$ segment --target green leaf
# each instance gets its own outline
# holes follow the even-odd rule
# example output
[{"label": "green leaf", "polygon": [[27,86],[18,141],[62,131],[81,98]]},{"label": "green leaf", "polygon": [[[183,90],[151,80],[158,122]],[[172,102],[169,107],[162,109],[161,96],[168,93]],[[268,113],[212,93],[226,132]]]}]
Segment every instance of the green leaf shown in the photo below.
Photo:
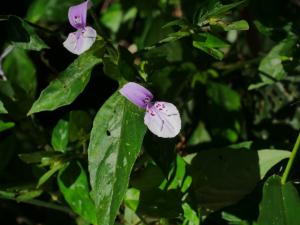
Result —
[{"label": "green leaf", "polygon": [[69,128],[69,122],[66,121],[61,119],[58,122],[54,128],[52,134],[51,143],[55,151],[66,152],[66,148],[68,144]]},{"label": "green leaf", "polygon": [[200,220],[196,212],[192,209],[188,203],[185,203],[182,205],[183,211],[184,220],[183,225],[198,225],[200,224]]},{"label": "green leaf", "polygon": [[41,190],[26,190],[26,191],[22,193],[16,197],[17,201],[27,201],[35,198],[41,195],[44,192]]},{"label": "green leaf", "polygon": [[198,13],[197,17],[196,15],[197,21],[194,22],[196,22],[200,25],[206,20],[213,17],[222,17],[228,12],[232,9],[239,6],[243,5],[246,1],[247,0],[237,1],[230,4],[223,5],[219,0],[209,0],[204,3],[207,5],[203,5]]},{"label": "green leaf", "polygon": [[15,126],[15,123],[13,122],[5,122],[0,120],[0,132],[4,131],[11,128]]},{"label": "green leaf", "polygon": [[257,152],[253,150],[225,148],[223,149],[212,149],[204,151],[200,151],[192,160],[190,168],[192,179],[192,185],[195,195],[195,200],[200,208],[212,210],[217,210],[226,206],[236,203],[246,195],[250,193],[255,187],[260,178],[259,165],[259,160]]},{"label": "green leaf", "polygon": [[8,38],[13,42],[15,46],[23,49],[30,50],[39,51],[48,47],[45,43],[37,34],[34,27],[33,27],[25,21],[20,18],[16,16],[9,16],[6,26],[7,26]]},{"label": "green leaf", "polygon": [[224,29],[225,31],[236,30],[249,30],[249,25],[247,21],[245,20],[239,20],[241,21],[236,21],[225,26],[224,25]]},{"label": "green leaf", "polygon": [[0,103],[0,114],[4,114],[8,113],[4,106],[3,102],[1,100]]},{"label": "green leaf", "polygon": [[217,37],[209,33],[201,33],[194,36],[193,46],[205,52],[210,55],[219,60],[222,60],[224,57],[224,52],[219,49],[221,49],[229,47],[229,44]]},{"label": "green leaf", "polygon": [[262,201],[260,204],[260,212],[258,220],[258,225],[271,225],[269,224],[276,225],[299,225],[300,205],[300,201],[297,189],[293,185],[292,183],[281,184],[281,180],[279,176],[274,175],[268,179],[264,185],[263,190],[263,194]]},{"label": "green leaf", "polygon": [[60,162],[55,162],[57,163],[54,163],[50,170],[49,170],[40,177],[38,181],[37,188],[38,188],[51,178],[53,175],[63,167],[64,167],[65,164]]},{"label": "green leaf", "polygon": [[18,48],[14,48],[10,54],[6,57],[4,61],[3,68],[8,79],[11,83],[12,85],[17,86],[23,90],[28,96],[33,97],[35,93],[37,84],[36,73],[35,65],[33,63],[29,57],[25,50]]},{"label": "green leaf", "polygon": [[129,188],[131,189],[128,189],[125,195],[124,200],[125,205],[129,208],[135,212],[137,210],[139,202],[140,191],[139,190],[134,188]]},{"label": "green leaf", "polygon": [[263,150],[259,150],[258,152],[260,169],[260,178],[263,179],[266,174],[271,168],[282,160],[289,157],[291,153],[290,151],[280,150],[272,150],[267,149]]},{"label": "green leaf", "polygon": [[230,111],[237,111],[241,108],[240,98],[239,94],[234,90],[224,84],[214,82],[210,82],[207,87],[207,91],[206,92],[209,98],[216,104]]},{"label": "green leaf", "polygon": [[28,113],[28,115],[39,112],[44,111],[51,111],[56,109],[62,106],[67,105],[73,102],[76,98],[84,89],[90,79],[90,75],[92,70],[95,65],[100,63],[101,59],[93,55],[93,51],[88,51],[80,56],[64,71],[60,74],[58,78],[51,82],[48,87],[44,89],[38,99],[34,103],[32,107]]},{"label": "green leaf", "polygon": [[259,70],[261,73],[260,77],[264,83],[272,83],[275,81],[283,79],[287,74],[284,68],[282,63],[285,58],[289,58],[291,55],[297,42],[297,37],[294,33],[289,33],[287,37],[272,48],[270,52],[262,59],[259,66]]},{"label": "green leaf", "polygon": [[211,138],[203,122],[199,122],[197,126],[193,132],[188,140],[187,145],[190,146],[196,145],[201,143],[210,142],[211,140]]},{"label": "green leaf", "polygon": [[97,220],[98,224],[104,224],[111,225],[113,224],[122,200],[126,192],[131,170],[141,148],[142,143],[146,128],[143,122],[144,111],[129,102],[117,92],[106,101],[97,114],[94,120],[88,152],[90,178],[92,190],[92,197],[95,203],[97,211]]},{"label": "green leaf", "polygon": [[118,31],[121,24],[123,15],[122,10],[121,4],[119,3],[113,3],[102,15],[100,20],[103,24],[105,26],[111,30],[115,33]]},{"label": "green leaf", "polygon": [[218,149],[213,149],[197,153],[197,156],[192,159],[191,166],[191,173],[193,180],[192,185],[195,189],[198,204],[202,207],[215,210],[235,203],[252,191],[258,182],[263,179],[267,171],[283,159],[289,157],[290,152],[281,150],[261,150],[257,151],[250,149],[249,142],[245,142]]},{"label": "green leaf", "polygon": [[93,202],[90,197],[88,180],[85,172],[80,163],[76,163],[78,164],[73,164],[69,165],[69,164],[60,170],[57,177],[59,188],[64,197],[66,201],[70,206],[73,210],[75,212],[83,218],[92,224],[96,224],[96,210]]}]

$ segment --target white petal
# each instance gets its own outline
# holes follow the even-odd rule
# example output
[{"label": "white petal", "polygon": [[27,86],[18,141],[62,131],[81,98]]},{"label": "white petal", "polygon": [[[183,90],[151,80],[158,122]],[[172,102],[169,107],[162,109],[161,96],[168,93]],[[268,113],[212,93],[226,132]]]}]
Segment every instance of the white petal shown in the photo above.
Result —
[{"label": "white petal", "polygon": [[155,102],[154,105],[148,108],[146,114],[144,118],[144,122],[147,126],[151,132],[160,137],[166,138],[170,138],[174,137],[180,132],[181,126],[181,120],[180,115],[177,109],[173,104],[166,102]]},{"label": "white petal", "polygon": [[92,46],[96,39],[97,34],[95,30],[93,28],[89,27],[85,27],[84,31],[79,30],[76,32],[70,33],[68,36],[68,37],[63,44],[66,49],[75,54],[79,55],[86,51]]}]

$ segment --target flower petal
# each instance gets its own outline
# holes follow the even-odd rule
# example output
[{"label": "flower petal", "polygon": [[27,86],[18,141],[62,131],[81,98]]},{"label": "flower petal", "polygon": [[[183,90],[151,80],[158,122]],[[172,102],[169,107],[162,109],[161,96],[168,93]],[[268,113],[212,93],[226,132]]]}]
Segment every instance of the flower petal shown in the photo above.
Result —
[{"label": "flower petal", "polygon": [[73,6],[70,7],[68,12],[68,16],[70,24],[75,28],[78,29],[83,28],[87,25],[86,24],[87,11],[91,4],[89,0],[86,1],[80,4]]},{"label": "flower petal", "polygon": [[164,102],[155,102],[152,106],[148,107],[147,106],[147,111],[144,118],[144,122],[152,133],[153,133],[159,137],[167,138],[171,138],[176,136],[180,131],[181,127],[181,120],[180,115],[176,107],[172,103]]},{"label": "flower petal", "polygon": [[96,39],[97,34],[95,30],[92,28],[88,26],[89,27],[85,27],[85,29],[81,29],[76,32],[70,33],[68,36],[68,37],[63,44],[66,49],[75,54],[79,55],[86,51],[92,46]]},{"label": "flower petal", "polygon": [[120,93],[124,96],[130,101],[139,107],[146,109],[148,103],[152,101],[153,97],[152,93],[148,90],[142,86],[138,84],[133,82],[129,82],[120,89]]}]

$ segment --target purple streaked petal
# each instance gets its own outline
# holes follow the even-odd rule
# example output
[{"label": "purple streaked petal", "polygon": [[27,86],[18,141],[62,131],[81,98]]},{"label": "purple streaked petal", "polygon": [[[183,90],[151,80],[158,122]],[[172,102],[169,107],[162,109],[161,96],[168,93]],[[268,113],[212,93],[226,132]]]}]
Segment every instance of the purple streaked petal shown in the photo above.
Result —
[{"label": "purple streaked petal", "polygon": [[91,27],[88,26],[84,28],[86,29],[80,29],[77,31],[69,34],[68,37],[63,44],[65,48],[74,54],[80,55],[81,54],[86,51],[92,46],[96,39],[97,34],[95,30]]},{"label": "purple streaked petal", "polygon": [[153,104],[148,106],[147,109],[144,119],[144,122],[152,133],[153,133],[159,137],[168,138],[172,138],[176,136],[180,132],[181,126],[181,120],[180,115],[176,107],[176,106],[171,103],[165,102],[156,102]]},{"label": "purple streaked petal", "polygon": [[124,96],[130,101],[139,107],[146,109],[147,105],[152,101],[153,97],[152,93],[148,90],[142,86],[138,84],[133,82],[129,82],[120,89],[120,93]]},{"label": "purple streaked petal", "polygon": [[73,6],[70,7],[68,12],[68,16],[70,24],[75,28],[78,29],[83,28],[87,25],[86,24],[87,11],[91,4],[89,0],[86,1],[80,4]]}]

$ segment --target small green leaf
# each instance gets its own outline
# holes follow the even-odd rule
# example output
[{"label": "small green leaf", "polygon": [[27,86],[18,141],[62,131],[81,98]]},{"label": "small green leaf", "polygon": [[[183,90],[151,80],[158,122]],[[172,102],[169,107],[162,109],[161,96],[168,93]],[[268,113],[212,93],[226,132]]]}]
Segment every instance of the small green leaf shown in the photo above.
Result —
[{"label": "small green leaf", "polygon": [[224,52],[219,49],[221,49],[229,47],[229,44],[217,37],[209,33],[201,33],[194,36],[193,46],[205,52],[210,55],[219,60],[222,60],[224,57]]},{"label": "small green leaf", "polygon": [[55,162],[57,163],[54,163],[50,170],[49,170],[40,177],[38,181],[37,188],[38,188],[51,178],[54,174],[62,168],[65,164],[59,162]]},{"label": "small green leaf", "polygon": [[228,12],[232,9],[239,6],[244,5],[242,4],[246,3],[246,0],[238,1],[232,2],[234,3],[224,5],[218,0],[209,0],[204,3],[204,4],[200,9],[200,10],[195,17],[198,20],[193,22],[200,24],[204,22],[206,20],[213,17],[222,17]]},{"label": "small green leaf", "polygon": [[103,13],[100,20],[103,24],[105,26],[111,30],[115,33],[118,31],[121,24],[123,15],[122,10],[121,4],[119,3],[114,3],[105,11],[107,12]]},{"label": "small green leaf", "polygon": [[4,106],[3,102],[1,100],[0,103],[0,114],[4,114],[8,113]]},{"label": "small green leaf", "polygon": [[51,143],[55,151],[66,152],[66,148],[68,144],[69,128],[69,122],[66,121],[61,119],[58,122],[54,128],[52,134]]},{"label": "small green leaf", "polygon": [[271,168],[282,160],[289,157],[291,153],[290,151],[280,150],[272,150],[267,149],[263,150],[259,150],[258,152],[260,169],[260,176],[262,180],[266,174]]},{"label": "small green leaf", "polygon": [[273,175],[268,179],[264,185],[263,190],[263,194],[262,201],[260,204],[260,212],[258,220],[258,225],[298,225],[299,223],[300,205],[300,201],[297,189],[293,185],[292,183],[281,184],[281,180],[279,176]]},{"label": "small green leaf", "polygon": [[19,201],[27,201],[35,198],[41,195],[44,192],[41,190],[27,190],[26,192],[22,193],[16,197],[16,200]]},{"label": "small green leaf", "polygon": [[126,192],[131,170],[141,148],[142,143],[146,128],[143,122],[144,111],[129,102],[117,92],[106,101],[97,114],[94,120],[88,151],[89,166],[90,178],[92,190],[92,197],[95,203],[97,211],[97,220],[98,224],[113,225],[122,200]]},{"label": "small green leaf", "polygon": [[262,59],[259,66],[259,70],[261,73],[260,77],[264,83],[272,83],[275,81],[283,79],[287,74],[285,70],[284,69],[282,62],[283,62],[283,58],[287,58],[291,56],[292,53],[297,42],[297,37],[294,33],[289,33],[287,37],[272,48],[270,52]]},{"label": "small green leaf", "polygon": [[134,188],[129,188],[131,189],[128,189],[125,195],[124,200],[125,205],[129,208],[135,212],[137,210],[139,202],[140,191],[139,190]]},{"label": "small green leaf", "polygon": [[76,213],[89,222],[96,225],[96,210],[93,202],[90,197],[88,180],[85,172],[80,163],[75,164],[67,165],[59,171],[57,179],[58,181],[59,188],[64,197],[66,201]]},{"label": "small green leaf", "polygon": [[5,122],[0,120],[0,132],[4,131],[11,128],[15,126],[15,123],[13,122]]},{"label": "small green leaf", "polygon": [[236,30],[249,30],[249,25],[247,21],[245,20],[239,20],[241,21],[236,21],[225,26],[224,25],[224,29],[225,31]]},{"label": "small green leaf", "polygon": [[78,95],[82,92],[90,79],[90,75],[92,70],[95,65],[100,63],[102,61],[100,59],[93,55],[93,51],[88,51],[80,56],[64,71],[60,74],[58,78],[51,82],[47,88],[43,90],[39,97],[34,103],[32,107],[28,113],[28,115],[39,112],[44,111],[51,111],[56,109],[62,106],[67,105],[73,102]]},{"label": "small green leaf", "polygon": [[184,220],[183,225],[198,225],[200,224],[200,220],[196,212],[192,209],[188,203],[185,203],[182,205],[183,211]]}]

